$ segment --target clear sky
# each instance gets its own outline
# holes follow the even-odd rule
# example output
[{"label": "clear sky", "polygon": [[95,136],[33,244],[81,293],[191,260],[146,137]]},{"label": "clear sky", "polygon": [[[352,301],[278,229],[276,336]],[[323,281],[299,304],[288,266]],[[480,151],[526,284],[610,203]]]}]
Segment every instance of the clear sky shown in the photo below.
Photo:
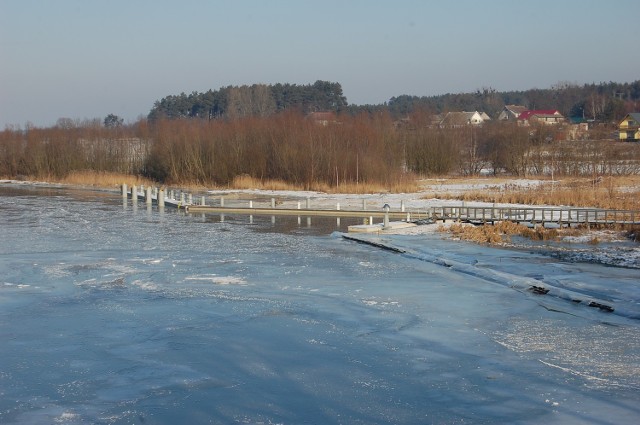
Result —
[{"label": "clear sky", "polygon": [[550,87],[557,83],[631,82],[640,79],[639,28],[640,0],[539,0],[531,2],[511,0],[224,0],[0,0],[0,128],[30,122],[37,126],[50,126],[59,118],[90,119],[115,114],[130,122],[149,112],[154,102],[167,95],[254,83],[286,83],[309,84],[321,79],[340,83],[350,104],[379,104],[404,93],[419,96],[466,92],[490,86],[500,91]]}]

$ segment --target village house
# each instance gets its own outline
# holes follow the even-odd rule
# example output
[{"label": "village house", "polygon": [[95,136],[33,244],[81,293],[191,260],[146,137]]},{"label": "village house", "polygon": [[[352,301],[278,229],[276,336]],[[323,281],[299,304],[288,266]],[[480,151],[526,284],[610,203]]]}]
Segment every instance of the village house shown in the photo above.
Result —
[{"label": "village house", "polygon": [[518,124],[526,126],[528,125],[535,124],[555,125],[564,122],[565,120],[564,116],[557,110],[526,110],[519,114],[518,119]]},{"label": "village house", "polygon": [[497,119],[501,121],[515,121],[520,115],[522,113],[528,109],[524,106],[518,105],[505,105],[503,109],[498,116]]},{"label": "village house", "polygon": [[640,141],[640,113],[628,113],[624,118],[618,125],[619,131],[619,138],[620,140],[636,142]]},{"label": "village house", "polygon": [[446,113],[440,122],[439,127],[459,127],[469,125],[480,125],[486,121],[490,120],[490,118],[486,113],[482,112],[475,111],[471,112],[450,112]]}]

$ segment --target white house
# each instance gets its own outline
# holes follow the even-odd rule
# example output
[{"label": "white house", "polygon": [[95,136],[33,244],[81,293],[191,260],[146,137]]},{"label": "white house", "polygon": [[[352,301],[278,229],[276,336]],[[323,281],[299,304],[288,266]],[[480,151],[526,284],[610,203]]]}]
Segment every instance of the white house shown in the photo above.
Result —
[{"label": "white house", "polygon": [[490,120],[490,118],[486,113],[477,111],[469,112],[464,111],[462,112],[450,112],[445,115],[440,122],[439,127],[457,127],[469,125],[480,125],[486,121]]}]

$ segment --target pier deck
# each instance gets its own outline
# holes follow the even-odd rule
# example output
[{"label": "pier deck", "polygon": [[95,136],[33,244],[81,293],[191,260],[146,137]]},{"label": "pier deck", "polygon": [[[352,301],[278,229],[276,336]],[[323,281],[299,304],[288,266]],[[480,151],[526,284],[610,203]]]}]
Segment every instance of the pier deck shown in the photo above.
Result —
[{"label": "pier deck", "polygon": [[243,201],[235,200],[234,205],[225,206],[223,197],[219,197],[216,205],[207,204],[205,197],[200,197],[200,203],[193,202],[194,196],[181,192],[179,198],[171,191],[167,194],[161,190],[153,189],[140,192],[133,187],[130,195],[123,186],[123,197],[128,196],[165,206],[183,209],[189,213],[253,215],[272,215],[342,217],[381,218],[410,221],[428,220],[434,222],[464,222],[476,224],[491,224],[502,221],[510,221],[532,226],[540,225],[565,227],[583,225],[640,225],[640,211],[628,210],[567,207],[528,207],[466,206],[434,206],[419,210],[404,209],[404,202],[399,209],[388,208],[388,210],[367,208],[363,200],[363,209],[342,209],[338,203],[335,209],[324,208],[312,208],[309,198],[304,209],[301,202],[297,202],[297,208],[276,203],[275,199],[271,198],[271,205],[267,207],[262,206],[254,207],[252,201]]}]

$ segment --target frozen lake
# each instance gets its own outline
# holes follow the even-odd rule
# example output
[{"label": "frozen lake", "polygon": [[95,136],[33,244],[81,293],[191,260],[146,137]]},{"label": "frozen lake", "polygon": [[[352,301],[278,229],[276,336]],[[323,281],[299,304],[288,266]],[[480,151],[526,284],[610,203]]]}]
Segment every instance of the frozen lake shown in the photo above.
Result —
[{"label": "frozen lake", "polygon": [[[202,217],[125,201],[116,193],[0,184],[0,424],[173,424],[182,423],[245,424],[640,424],[640,270],[561,260],[529,250],[505,250],[446,240],[439,234],[378,236],[358,236],[405,251],[398,253],[342,239],[348,221],[286,217]],[[546,296],[534,293],[532,285],[550,289]],[[589,304],[594,302],[614,308],[613,313]]]}]

